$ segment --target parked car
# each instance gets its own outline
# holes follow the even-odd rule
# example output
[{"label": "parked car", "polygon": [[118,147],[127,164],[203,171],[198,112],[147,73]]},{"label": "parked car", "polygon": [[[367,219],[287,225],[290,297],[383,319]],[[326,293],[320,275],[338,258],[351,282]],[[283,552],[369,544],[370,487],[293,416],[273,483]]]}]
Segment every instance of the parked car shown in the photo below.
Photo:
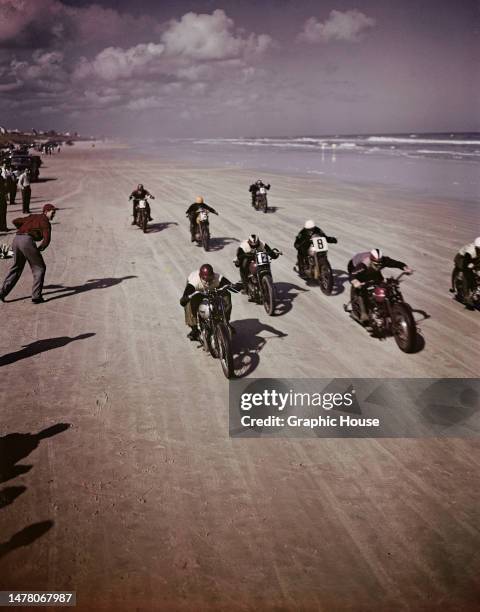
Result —
[{"label": "parked car", "polygon": [[32,181],[37,181],[39,177],[40,172],[39,172],[42,161],[40,156],[32,155],[20,155],[14,154],[11,158],[11,167],[13,171],[21,172],[27,168],[30,170]]}]

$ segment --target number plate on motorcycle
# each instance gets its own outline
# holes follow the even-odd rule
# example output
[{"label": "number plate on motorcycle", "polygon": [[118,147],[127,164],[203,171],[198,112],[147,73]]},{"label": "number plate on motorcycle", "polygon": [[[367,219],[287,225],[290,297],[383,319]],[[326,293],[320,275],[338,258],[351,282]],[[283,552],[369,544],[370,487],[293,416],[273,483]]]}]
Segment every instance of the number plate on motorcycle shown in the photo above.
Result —
[{"label": "number plate on motorcycle", "polygon": [[138,208],[142,209],[146,208],[146,201],[144,200],[140,200],[138,204]]},{"label": "number plate on motorcycle", "polygon": [[328,251],[328,243],[325,237],[315,236],[313,236],[311,240],[313,249],[315,252],[324,252]]},{"label": "number plate on motorcycle", "polygon": [[206,221],[208,218],[208,214],[207,212],[202,210],[202,211],[199,212],[199,217],[200,221]]},{"label": "number plate on motorcycle", "polygon": [[266,252],[261,252],[261,251],[256,253],[256,260],[257,264],[261,265],[268,264],[269,262],[269,258]]}]

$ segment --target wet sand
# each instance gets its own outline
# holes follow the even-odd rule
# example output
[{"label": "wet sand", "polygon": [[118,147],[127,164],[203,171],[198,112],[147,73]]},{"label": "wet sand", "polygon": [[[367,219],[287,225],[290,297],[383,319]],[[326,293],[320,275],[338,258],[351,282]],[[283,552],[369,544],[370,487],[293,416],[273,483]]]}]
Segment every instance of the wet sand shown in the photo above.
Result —
[{"label": "wet sand", "polygon": [[[282,306],[274,318],[241,295],[233,298],[237,374],[259,377],[479,377],[479,317],[452,300],[448,292],[452,258],[457,248],[478,234],[478,208],[460,202],[423,198],[377,186],[344,185],[323,179],[269,175],[271,214],[254,213],[249,203],[248,185],[255,178],[245,171],[135,158],[127,150],[77,145],[45,159],[41,182],[33,185],[32,212],[51,200],[60,207],[45,257],[48,268],[43,306],[30,303],[31,275],[29,269],[1,309],[0,398],[2,416],[0,436],[0,589],[77,590],[78,610],[474,610],[480,594],[479,445],[476,440],[233,440],[228,437],[228,384],[217,363],[188,341],[179,301],[187,275],[206,260],[232,280],[238,273],[232,262],[239,241],[252,231],[285,254],[271,266]],[[375,341],[342,311],[349,292],[345,271],[350,255],[375,246],[417,269],[402,285],[404,296],[416,312],[421,338],[415,355],[402,354],[393,340]],[[308,217],[340,241],[330,249],[329,259],[338,276],[336,295],[327,298],[295,274],[293,238]],[[213,249],[208,255],[190,243],[185,209],[199,193],[221,213],[211,218]],[[147,236],[131,225],[129,193],[141,181],[157,198],[152,204],[153,223]],[[18,206],[9,208],[8,221],[22,213]],[[0,261],[2,280],[11,262]]]}]

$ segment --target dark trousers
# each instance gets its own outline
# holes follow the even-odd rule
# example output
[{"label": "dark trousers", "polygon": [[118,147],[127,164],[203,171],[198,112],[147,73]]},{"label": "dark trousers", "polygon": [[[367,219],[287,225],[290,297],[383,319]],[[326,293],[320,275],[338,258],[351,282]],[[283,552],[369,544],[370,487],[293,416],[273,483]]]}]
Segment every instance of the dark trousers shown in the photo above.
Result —
[{"label": "dark trousers", "polygon": [[29,187],[26,187],[22,188],[22,209],[24,214],[26,214],[30,213],[29,207],[30,205],[31,191],[31,187],[27,186]]},{"label": "dark trousers", "polygon": [[463,279],[462,283],[464,296],[467,297],[474,288],[475,282],[475,277],[472,269],[468,268],[468,261],[466,261],[464,256],[457,254],[454,259],[455,267],[452,273],[452,288],[455,289],[454,285],[454,281],[457,271],[461,271],[463,274]]},{"label": "dark trousers", "polygon": [[9,203],[10,205],[14,205],[15,203],[17,192],[17,185],[15,181],[10,187],[9,192]]},{"label": "dark trousers", "polygon": [[2,193],[0,193],[0,230],[2,230],[6,231],[7,229],[6,212],[7,214],[7,202],[6,195]]},{"label": "dark trousers", "polygon": [[46,266],[42,256],[32,237],[28,235],[20,235],[16,234],[12,244],[13,256],[13,263],[6,277],[0,292],[3,297],[7,296],[17,283],[22,273],[26,263],[28,260],[33,276],[32,298],[40,298],[42,295]]}]

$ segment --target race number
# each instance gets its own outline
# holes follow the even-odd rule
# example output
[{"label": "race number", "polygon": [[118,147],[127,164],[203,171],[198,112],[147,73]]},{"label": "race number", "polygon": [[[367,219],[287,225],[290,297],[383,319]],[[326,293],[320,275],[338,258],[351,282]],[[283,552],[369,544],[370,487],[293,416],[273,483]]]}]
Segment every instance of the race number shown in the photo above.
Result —
[{"label": "race number", "polygon": [[312,242],[313,250],[316,252],[324,252],[328,251],[328,243],[325,237],[315,236],[313,236],[311,240]]},{"label": "race number", "polygon": [[146,200],[140,200],[138,204],[138,208],[142,209],[146,208]]},{"label": "race number", "polygon": [[259,252],[256,252],[256,261],[258,265],[262,265],[270,263],[269,262],[269,258],[266,252],[261,251],[257,251]]},{"label": "race number", "polygon": [[259,190],[259,194],[264,195],[266,194],[266,189],[263,187],[262,186]]},{"label": "race number", "polygon": [[206,221],[208,218],[208,212],[204,210],[201,210],[199,213],[199,220],[202,221]]}]

